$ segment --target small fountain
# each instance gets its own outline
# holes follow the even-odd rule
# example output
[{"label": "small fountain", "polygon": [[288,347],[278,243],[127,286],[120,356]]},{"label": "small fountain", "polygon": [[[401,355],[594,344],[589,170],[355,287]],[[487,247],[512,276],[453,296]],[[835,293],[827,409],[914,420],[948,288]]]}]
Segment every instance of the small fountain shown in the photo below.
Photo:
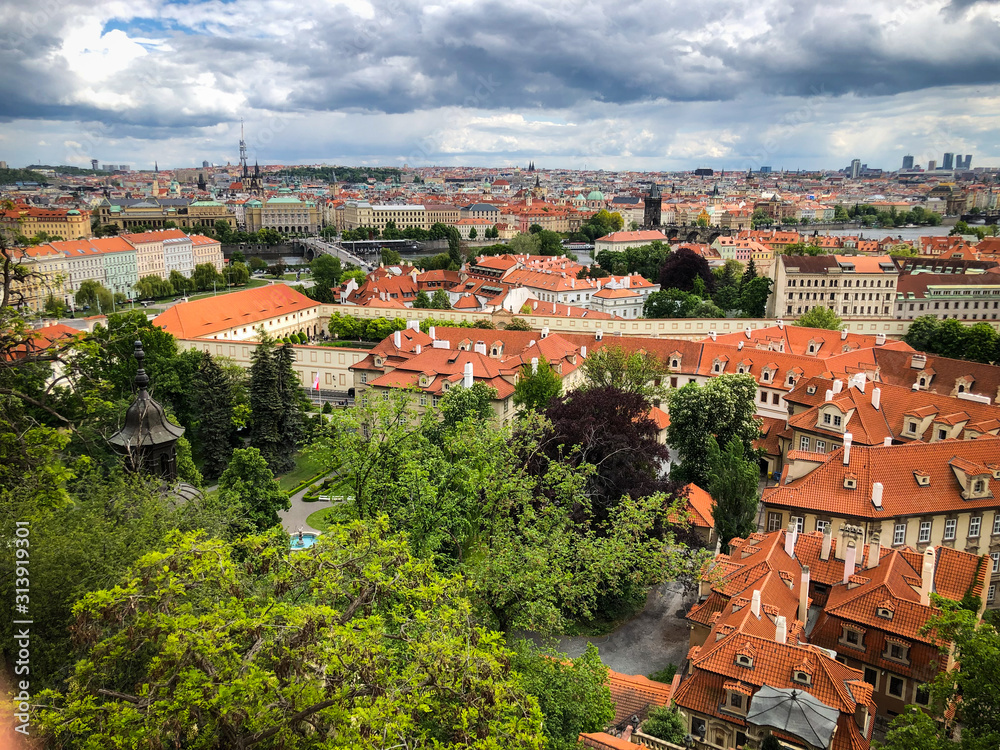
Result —
[{"label": "small fountain", "polygon": [[313,546],[316,542],[318,534],[309,532],[303,532],[301,526],[296,534],[290,536],[290,551],[299,551],[307,549]]}]

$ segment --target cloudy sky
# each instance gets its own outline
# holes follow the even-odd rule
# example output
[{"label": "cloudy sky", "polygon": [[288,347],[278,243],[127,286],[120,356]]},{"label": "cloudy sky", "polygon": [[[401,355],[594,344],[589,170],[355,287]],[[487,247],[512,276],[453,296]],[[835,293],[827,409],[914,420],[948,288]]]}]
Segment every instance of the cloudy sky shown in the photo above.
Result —
[{"label": "cloudy sky", "polygon": [[505,166],[534,162],[541,167],[667,170],[696,168],[840,168],[856,157],[874,167],[895,169],[907,152],[922,164],[946,151],[974,154],[973,166],[1000,165],[1000,3],[996,0],[756,0],[634,0],[630,2],[550,0],[208,0],[0,0],[0,158],[15,167],[37,162],[88,165],[91,158],[143,168],[237,161],[240,119],[244,118],[251,155],[262,163],[311,163]]}]

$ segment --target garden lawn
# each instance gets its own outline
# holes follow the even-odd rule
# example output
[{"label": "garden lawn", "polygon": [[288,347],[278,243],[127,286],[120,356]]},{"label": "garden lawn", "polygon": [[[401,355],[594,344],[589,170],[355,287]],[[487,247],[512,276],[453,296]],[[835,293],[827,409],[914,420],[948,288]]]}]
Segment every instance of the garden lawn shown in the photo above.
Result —
[{"label": "garden lawn", "polygon": [[322,471],[322,467],[316,462],[301,453],[296,454],[295,467],[291,470],[278,478],[279,484],[282,490],[286,491],[290,491],[294,489],[302,483],[315,477]]}]

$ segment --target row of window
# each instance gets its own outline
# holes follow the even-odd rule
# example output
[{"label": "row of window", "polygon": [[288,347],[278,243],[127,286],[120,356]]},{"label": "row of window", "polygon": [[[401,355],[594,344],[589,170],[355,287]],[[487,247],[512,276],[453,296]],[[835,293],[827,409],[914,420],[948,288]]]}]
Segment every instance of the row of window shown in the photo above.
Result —
[{"label": "row of window", "polygon": [[[827,279],[789,279],[788,286],[793,287],[797,286],[804,287],[827,287]],[[854,287],[865,288],[869,287],[869,280],[864,279],[855,281]],[[871,284],[871,288],[879,288],[883,286],[882,280],[873,280]],[[894,280],[886,280],[885,288],[894,288]],[[831,279],[829,287],[838,287],[838,279]],[[852,287],[852,280],[848,279],[844,281],[844,287]],[[802,282],[797,284],[797,280]]]},{"label": "row of window", "polygon": [[[907,522],[893,524],[893,545],[902,545],[906,542]],[[929,543],[931,539],[932,527],[932,521],[920,521],[918,531],[918,543]],[[982,520],[981,516],[970,517],[967,538],[977,538],[981,535]],[[782,514],[778,512],[768,512],[767,528],[768,532],[780,530],[782,526]],[[950,541],[956,539],[957,525],[957,518],[946,519],[943,540]],[[789,519],[799,533],[804,533],[804,516],[793,516]],[[829,520],[816,519],[815,524],[815,530],[822,533],[831,525]],[[994,573],[1000,572],[1000,552],[991,553]],[[1000,535],[1000,512],[994,519],[992,535]]]}]

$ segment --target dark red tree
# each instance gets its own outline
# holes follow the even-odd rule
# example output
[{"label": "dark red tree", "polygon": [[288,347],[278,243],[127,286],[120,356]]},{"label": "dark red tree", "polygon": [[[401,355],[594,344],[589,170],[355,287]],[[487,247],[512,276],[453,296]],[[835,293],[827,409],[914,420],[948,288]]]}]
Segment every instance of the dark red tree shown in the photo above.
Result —
[{"label": "dark red tree", "polygon": [[663,290],[673,288],[688,292],[695,291],[695,279],[700,277],[705,285],[705,290],[710,294],[714,288],[714,279],[706,259],[692,249],[685,247],[681,247],[669,254],[660,269],[659,278],[660,285]]}]

